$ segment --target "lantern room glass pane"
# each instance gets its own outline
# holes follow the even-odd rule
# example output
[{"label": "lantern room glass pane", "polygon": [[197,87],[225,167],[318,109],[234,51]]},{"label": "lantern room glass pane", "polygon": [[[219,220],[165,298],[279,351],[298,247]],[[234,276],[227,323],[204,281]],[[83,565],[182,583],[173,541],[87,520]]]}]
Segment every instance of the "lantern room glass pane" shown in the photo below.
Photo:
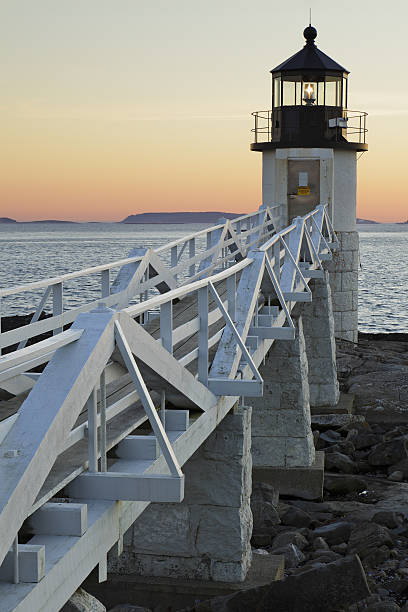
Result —
[{"label": "lantern room glass pane", "polygon": [[345,78],[343,78],[342,89],[342,106],[343,108],[347,108],[347,79]]},{"label": "lantern room glass pane", "polygon": [[302,83],[302,105],[312,106],[316,106],[317,86],[317,82],[306,81]]},{"label": "lantern room glass pane", "polygon": [[274,100],[273,105],[275,108],[281,106],[281,79],[280,77],[276,77],[273,81],[274,91]]},{"label": "lantern room glass pane", "polygon": [[341,93],[341,77],[326,76],[326,89],[325,106],[335,106],[339,107],[342,106]]},{"label": "lantern room glass pane", "polygon": [[295,105],[295,82],[293,81],[283,81],[283,104],[281,105],[288,106]]}]

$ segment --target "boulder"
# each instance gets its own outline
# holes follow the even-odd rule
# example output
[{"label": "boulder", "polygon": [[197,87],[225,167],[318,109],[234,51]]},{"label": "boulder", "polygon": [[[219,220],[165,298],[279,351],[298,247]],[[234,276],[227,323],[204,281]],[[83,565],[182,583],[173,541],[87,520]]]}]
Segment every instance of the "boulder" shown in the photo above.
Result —
[{"label": "boulder", "polygon": [[296,527],[309,527],[312,520],[309,514],[303,510],[295,506],[291,506],[281,517],[281,521],[283,525],[291,526]]},{"label": "boulder", "polygon": [[108,611],[111,612],[151,612],[151,609],[149,608],[144,607],[136,605],[128,604],[120,604],[118,605]]},{"label": "boulder", "polygon": [[337,610],[365,598],[370,594],[364,570],[357,555],[340,559],[331,563],[301,570],[293,575],[288,576],[285,580],[276,581],[266,586],[240,591],[231,595],[219,597],[199,603],[188,609],[188,612],[246,612],[254,610],[258,612],[284,611],[297,612],[327,612],[335,606]]},{"label": "boulder", "polygon": [[380,511],[373,515],[372,520],[373,522],[386,527],[390,529],[393,529],[401,526],[403,522],[402,516],[393,511]]},{"label": "boulder", "polygon": [[259,537],[266,536],[265,545],[270,543],[271,537],[267,538],[274,526],[280,524],[280,520],[277,508],[279,498],[279,494],[274,487],[265,483],[254,483],[251,496],[251,509],[253,517],[253,534],[259,541]]},{"label": "boulder", "polygon": [[287,545],[274,549],[273,552],[274,555],[283,555],[285,559],[285,568],[289,569],[298,567],[299,564],[305,561],[306,557],[298,547],[294,544],[287,544]]},{"label": "boulder", "polygon": [[354,444],[350,441],[344,440],[340,442],[333,445],[329,447],[325,448],[325,454],[326,458],[329,454],[336,452],[352,456],[355,451]]},{"label": "boulder", "polygon": [[384,526],[372,522],[355,525],[351,533],[348,543],[348,550],[349,554],[357,553],[361,559],[371,566],[381,562],[389,557],[389,550],[393,545],[393,541],[388,529]]},{"label": "boulder", "polygon": [[336,471],[349,474],[357,472],[357,467],[354,461],[353,461],[346,455],[339,452],[334,452],[325,454],[325,468],[330,471]]},{"label": "boulder", "polygon": [[366,489],[367,485],[366,481],[360,477],[350,475],[344,476],[336,476],[325,474],[324,481],[324,488],[328,491],[333,494],[339,495],[356,492],[360,492]]},{"label": "boulder", "polygon": [[352,437],[351,439],[353,443],[356,450],[362,450],[370,448],[375,445],[382,442],[382,437],[384,436],[368,432],[361,431],[357,433],[357,435]]},{"label": "boulder", "polygon": [[283,532],[279,534],[273,539],[272,546],[272,552],[275,549],[280,548],[289,544],[294,544],[298,549],[302,550],[308,546],[308,542],[306,538],[302,534],[297,531],[291,531],[289,532]]},{"label": "boulder", "polygon": [[388,477],[388,480],[395,482],[402,482],[404,478],[404,475],[402,471],[396,470],[397,471],[393,471]]},{"label": "boulder", "polygon": [[313,548],[315,551],[330,550],[329,546],[325,540],[321,537],[318,537],[314,539],[313,544]]},{"label": "boulder", "polygon": [[388,601],[383,601],[369,605],[366,609],[365,607],[365,612],[398,612],[402,609],[394,602]]},{"label": "boulder", "polygon": [[322,563],[329,563],[341,558],[341,555],[329,550],[330,551],[321,550],[323,551],[316,551],[312,553],[312,559],[317,562]]},{"label": "boulder", "polygon": [[392,465],[400,461],[408,458],[407,445],[407,437],[402,436],[376,445],[372,450],[368,457],[369,465],[376,466],[387,466]]},{"label": "boulder", "polygon": [[344,521],[340,521],[316,528],[313,532],[316,538],[322,537],[329,545],[341,544],[349,540],[353,525],[351,523]]},{"label": "boulder", "polygon": [[106,612],[106,607],[98,600],[93,596],[80,587],[75,592],[68,601],[63,607],[60,612]]}]

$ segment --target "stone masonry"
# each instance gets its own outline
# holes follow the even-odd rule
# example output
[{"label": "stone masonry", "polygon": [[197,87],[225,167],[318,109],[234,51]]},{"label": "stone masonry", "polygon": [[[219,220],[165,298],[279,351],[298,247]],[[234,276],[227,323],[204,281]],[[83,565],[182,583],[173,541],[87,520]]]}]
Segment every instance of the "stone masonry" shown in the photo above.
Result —
[{"label": "stone masonry", "polygon": [[308,366],[303,328],[302,317],[295,319],[296,329],[296,340],[277,340],[266,357],[265,364],[259,368],[264,381],[264,394],[262,398],[250,398],[253,407],[252,420],[252,454],[254,467],[292,467],[309,466],[313,464],[315,455],[311,425],[309,397]]},{"label": "stone masonry", "polygon": [[178,504],[165,504],[153,503],[147,508],[140,518],[124,535],[124,553],[118,558],[111,553],[109,557],[109,571],[113,573],[175,578],[232,582],[243,581],[251,564],[252,513],[250,507],[252,483],[251,436],[251,408],[240,407],[228,414],[216,429],[183,467],[185,478],[185,497],[183,502]]},{"label": "stone masonry", "polygon": [[359,239],[358,232],[353,231],[349,232],[335,232],[339,241],[339,250],[334,252],[332,261],[326,263],[325,268],[329,271],[330,283],[332,294],[335,336],[347,340],[354,342],[358,342],[358,276],[360,263],[359,256]]},{"label": "stone masonry", "polygon": [[314,279],[309,283],[312,291],[312,303],[298,303],[295,312],[301,313],[305,340],[308,364],[308,374],[311,406],[335,406],[339,399],[339,384],[337,379],[336,356],[336,346],[334,334],[334,325],[331,292],[328,271],[323,279]]}]

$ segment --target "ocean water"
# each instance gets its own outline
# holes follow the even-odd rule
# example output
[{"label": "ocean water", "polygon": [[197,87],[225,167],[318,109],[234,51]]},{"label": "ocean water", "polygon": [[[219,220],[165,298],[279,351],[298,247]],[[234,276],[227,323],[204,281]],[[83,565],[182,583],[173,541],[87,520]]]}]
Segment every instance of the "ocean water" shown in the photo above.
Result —
[{"label": "ocean water", "polygon": [[[99,223],[73,224],[0,224],[0,251],[1,255],[0,288],[11,287],[106,263],[126,257],[131,248],[138,247],[156,248],[171,241],[204,228],[205,224],[165,225],[134,225]],[[359,284],[359,329],[366,332],[408,332],[408,224],[359,225],[361,266]],[[99,297],[99,274],[85,280],[71,280],[64,288],[65,305],[72,307],[80,303],[79,292],[85,292],[90,299]],[[2,315],[25,314],[32,311],[40,299],[41,293],[37,291],[2,299],[1,308]]]}]

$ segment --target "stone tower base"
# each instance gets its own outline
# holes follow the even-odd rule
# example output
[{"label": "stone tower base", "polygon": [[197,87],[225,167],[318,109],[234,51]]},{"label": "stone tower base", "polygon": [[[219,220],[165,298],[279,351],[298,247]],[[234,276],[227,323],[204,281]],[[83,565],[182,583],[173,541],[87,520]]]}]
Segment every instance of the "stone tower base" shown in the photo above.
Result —
[{"label": "stone tower base", "polygon": [[339,241],[339,250],[334,252],[332,261],[326,263],[325,267],[329,272],[333,306],[334,324],[335,337],[351,341],[356,343],[358,340],[358,277],[360,264],[359,257],[359,238],[357,230],[350,232],[335,232]]}]

